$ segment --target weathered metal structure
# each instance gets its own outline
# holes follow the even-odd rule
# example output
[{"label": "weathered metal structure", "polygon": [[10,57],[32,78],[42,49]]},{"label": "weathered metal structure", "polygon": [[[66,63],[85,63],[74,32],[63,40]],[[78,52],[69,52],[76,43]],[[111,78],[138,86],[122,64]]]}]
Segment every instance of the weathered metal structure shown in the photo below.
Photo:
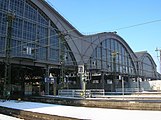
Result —
[{"label": "weathered metal structure", "polygon": [[[151,56],[147,53],[141,56],[134,53],[125,40],[114,32],[105,32],[87,36],[82,34],[78,31],[44,0],[0,0],[0,87],[2,92],[10,92],[14,95],[18,94],[25,95],[37,95],[44,92],[47,94],[56,94],[58,89],[71,88],[80,88],[81,82],[77,73],[78,65],[84,65],[89,78],[87,82],[87,88],[104,89],[107,91],[115,91],[116,88],[120,86],[120,76],[125,82],[125,87],[130,87],[128,83],[133,80],[134,82],[138,78],[143,80],[146,79],[158,79],[158,74],[156,70],[156,65]],[[9,12],[12,11],[15,16],[11,21],[7,20]],[[5,67],[9,65],[11,69],[9,74],[6,72]],[[8,85],[12,88],[7,90],[6,83],[7,82],[11,85]],[[6,77],[6,76],[11,78],[10,83]],[[9,48],[7,41],[9,38]],[[9,27],[11,30],[7,31]]]}]

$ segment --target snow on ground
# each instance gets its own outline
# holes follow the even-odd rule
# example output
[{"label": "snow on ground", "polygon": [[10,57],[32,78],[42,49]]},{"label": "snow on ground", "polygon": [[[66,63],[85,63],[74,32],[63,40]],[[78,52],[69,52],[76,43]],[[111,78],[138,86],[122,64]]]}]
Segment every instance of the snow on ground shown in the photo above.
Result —
[{"label": "snow on ground", "polygon": [[27,102],[21,101],[23,102],[18,102],[11,100],[12,101],[0,102],[0,106],[9,107],[7,108],[12,108],[29,111],[35,112],[48,114],[62,116],[70,117],[75,118],[83,119],[100,120],[108,120],[106,119],[113,120],[152,120],[161,120],[161,111],[149,111],[131,110],[112,109],[99,108],[81,107],[69,106],[53,104],[42,103],[34,102]]},{"label": "snow on ground", "polygon": [[22,119],[21,119],[9,116],[1,114],[0,115],[0,120],[24,120]]}]

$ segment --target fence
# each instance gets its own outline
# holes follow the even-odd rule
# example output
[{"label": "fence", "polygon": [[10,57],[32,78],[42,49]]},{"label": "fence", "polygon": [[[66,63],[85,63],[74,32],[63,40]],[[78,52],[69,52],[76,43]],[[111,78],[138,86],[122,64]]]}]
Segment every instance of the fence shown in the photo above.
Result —
[{"label": "fence", "polygon": [[116,88],[116,92],[140,92],[145,90],[142,88]]},{"label": "fence", "polygon": [[88,98],[97,96],[101,95],[101,96],[105,94],[105,93],[104,89],[91,89],[84,91],[85,90],[75,89],[62,89],[64,90],[59,90],[58,93],[59,96],[70,97],[84,97]]}]

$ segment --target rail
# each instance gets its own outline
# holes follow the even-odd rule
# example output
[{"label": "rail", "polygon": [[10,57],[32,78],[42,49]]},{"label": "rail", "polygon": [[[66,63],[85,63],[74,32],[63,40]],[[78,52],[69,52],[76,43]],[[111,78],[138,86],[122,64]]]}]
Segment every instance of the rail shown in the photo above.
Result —
[{"label": "rail", "polygon": [[116,88],[116,92],[122,92],[124,89],[124,92],[141,92],[145,90],[142,88],[123,88],[125,89],[121,88]]},{"label": "rail", "polygon": [[90,89],[85,91],[80,89],[62,89],[64,90],[59,90],[58,93],[59,96],[70,97],[83,97],[90,98],[98,95],[99,96],[100,94],[101,96],[106,94],[105,93],[104,89]]}]

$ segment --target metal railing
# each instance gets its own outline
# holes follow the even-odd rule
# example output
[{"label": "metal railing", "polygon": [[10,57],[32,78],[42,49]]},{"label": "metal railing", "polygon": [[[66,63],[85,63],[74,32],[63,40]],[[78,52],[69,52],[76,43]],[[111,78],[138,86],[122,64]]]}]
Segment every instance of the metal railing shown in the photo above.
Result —
[{"label": "metal railing", "polygon": [[[124,92],[141,92],[145,90],[142,88],[124,88]],[[122,92],[123,89],[121,88],[116,88],[116,92]]]},{"label": "metal railing", "polygon": [[64,90],[59,90],[58,93],[59,96],[68,97],[84,97],[89,98],[101,95],[101,96],[104,95],[105,95],[105,93],[104,89],[90,89],[85,91],[80,89],[62,89]]}]

